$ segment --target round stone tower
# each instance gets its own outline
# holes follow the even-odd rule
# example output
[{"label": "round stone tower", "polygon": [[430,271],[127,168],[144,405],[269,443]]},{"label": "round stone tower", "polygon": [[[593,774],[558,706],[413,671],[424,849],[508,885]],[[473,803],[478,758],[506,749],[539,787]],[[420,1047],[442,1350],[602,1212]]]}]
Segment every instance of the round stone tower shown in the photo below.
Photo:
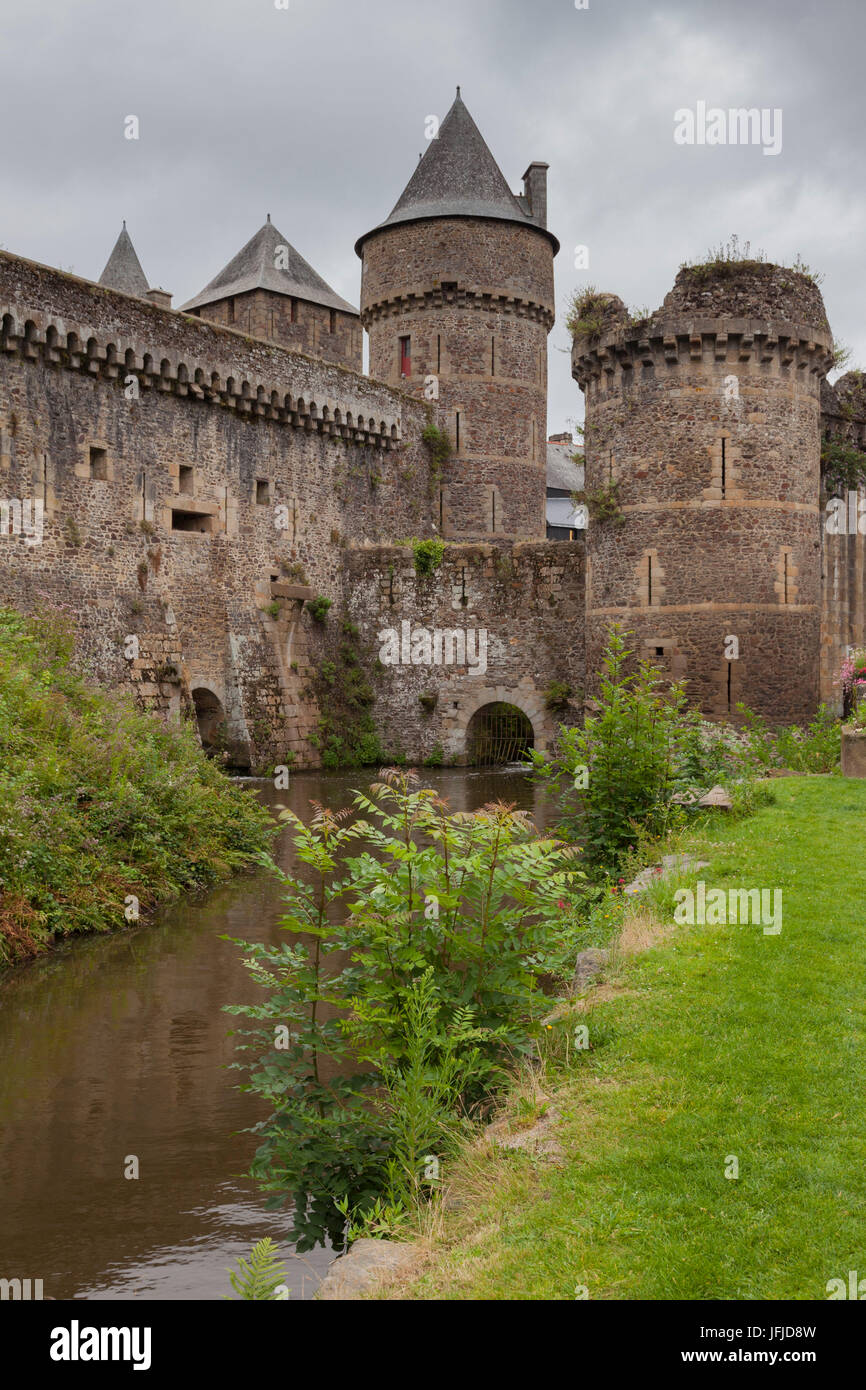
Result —
[{"label": "round stone tower", "polygon": [[820,386],[832,362],[832,340],[820,291],[808,277],[776,265],[745,261],[682,269],[660,311],[634,322],[616,296],[595,296],[584,303],[573,346],[573,374],[586,395],[586,488],[591,511],[587,537],[587,669],[596,679],[608,631],[615,622],[633,634],[628,643],[640,656],[657,662],[671,678],[687,680],[687,694],[708,716],[735,717],[738,700],[775,723],[811,718],[818,702],[821,598],[820,525]]},{"label": "round stone tower", "polygon": [[430,401],[433,422],[448,434],[454,452],[442,472],[438,502],[441,533],[447,537],[538,538],[545,536],[547,336],[554,322],[553,259],[559,244],[546,227],[546,164],[533,163],[524,176],[524,194],[514,196],[457,90],[456,99],[390,216],[355,244],[362,261],[361,318],[370,338],[370,374]]}]

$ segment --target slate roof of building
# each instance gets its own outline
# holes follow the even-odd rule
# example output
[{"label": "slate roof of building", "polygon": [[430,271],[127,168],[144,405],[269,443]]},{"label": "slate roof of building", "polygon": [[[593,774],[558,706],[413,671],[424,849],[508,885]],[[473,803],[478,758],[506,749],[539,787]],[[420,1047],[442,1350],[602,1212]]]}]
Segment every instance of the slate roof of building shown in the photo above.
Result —
[{"label": "slate roof of building", "polygon": [[546,520],[548,525],[563,529],[583,530],[587,528],[587,509],[585,504],[574,504],[569,497],[547,497],[546,502]]},{"label": "slate roof of building", "polygon": [[517,222],[531,226],[547,235],[558,250],[558,240],[529,215],[509,186],[496,161],[462,99],[458,86],[455,100],[441,124],[436,138],[432,138],[404,190],[387,219],[357,240],[355,248],[358,255],[365,239],[386,227],[433,217],[478,217]]},{"label": "slate roof of building", "polygon": [[187,311],[247,292],[263,289],[356,315],[359,311],[338,295],[296,250],[272,223],[269,214],[266,223],[201,292],[181,307]]},{"label": "slate roof of building", "polygon": [[546,484],[548,489],[555,489],[569,492],[580,491],[584,488],[584,467],[573,460],[572,456],[576,446],[563,443],[548,443],[546,461]]},{"label": "slate roof of building", "polygon": [[147,293],[149,286],[129,235],[124,220],[122,229],[104,269],[98,283],[108,288],[143,298]]}]

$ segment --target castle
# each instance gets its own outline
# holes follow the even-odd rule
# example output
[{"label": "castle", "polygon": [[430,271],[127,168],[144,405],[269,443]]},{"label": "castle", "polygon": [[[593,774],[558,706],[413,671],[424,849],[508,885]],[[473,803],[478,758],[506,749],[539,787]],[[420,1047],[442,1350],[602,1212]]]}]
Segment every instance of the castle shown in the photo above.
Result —
[{"label": "castle", "polygon": [[[150,288],[125,227],[98,284],[0,252],[0,602],[30,611],[43,605],[68,611],[77,626],[79,658],[94,676],[170,717],[195,714],[203,743],[224,746],[235,767],[316,766],[323,757],[323,707],[330,688],[344,684],[344,708],[361,710],[386,751],[415,761],[472,759],[490,729],[508,729],[509,746],[548,747],[559,722],[576,722],[595,686],[607,629],[615,621],[632,630],[638,652],[678,679],[709,716],[728,716],[741,700],[772,721],[804,720],[836,695],[831,680],[847,645],[864,643],[866,579],[856,525],[828,534],[821,494],[821,438],[865,444],[866,406],[858,373],[827,386],[834,348],[820,292],[806,274],[752,261],[681,270],[661,310],[635,321],[615,295],[598,296],[574,332],[573,375],[586,396],[585,467],[591,522],[571,540],[545,539],[547,339],[554,322],[553,262],[560,245],[547,227],[547,164],[531,163],[514,194],[457,91],[458,96],[389,216],[356,241],[362,269],[360,313],[335,293],[269,220],[202,292],[176,311],[166,290]],[[382,659],[384,633],[400,634],[393,660]],[[369,334],[370,376],[362,374],[362,329]],[[445,540],[442,559],[417,542]]]}]

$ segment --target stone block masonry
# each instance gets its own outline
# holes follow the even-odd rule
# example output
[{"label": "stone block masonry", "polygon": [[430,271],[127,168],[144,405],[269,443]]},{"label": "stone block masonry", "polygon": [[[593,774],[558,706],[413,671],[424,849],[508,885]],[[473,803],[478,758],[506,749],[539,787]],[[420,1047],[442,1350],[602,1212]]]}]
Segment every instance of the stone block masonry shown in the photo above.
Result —
[{"label": "stone block masonry", "polygon": [[[584,540],[569,542],[527,542],[504,548],[490,543],[448,543],[441,564],[431,575],[418,575],[409,546],[346,551],[347,609],[367,651],[377,652],[393,630],[402,648],[399,662],[377,665],[369,676],[378,696],[372,712],[384,745],[402,750],[411,762],[421,762],[439,748],[447,762],[466,761],[472,717],[495,702],[517,706],[531,721],[536,749],[549,748],[559,723],[574,723],[581,715],[585,674],[582,614],[584,603]],[[468,661],[449,661],[448,637],[441,642],[442,659],[437,661],[436,632],[473,634],[465,639]],[[552,711],[546,697],[556,682],[573,689],[573,704],[565,710]],[[454,643],[454,655],[460,655],[460,639]],[[424,632],[430,635],[429,660]]]},{"label": "stone block masonry", "polygon": [[631,631],[638,655],[658,663],[667,676],[686,680],[688,696],[712,716],[736,718],[740,700],[773,722],[806,721],[818,703],[821,636],[820,384],[832,361],[832,343],[820,294],[814,283],[796,272],[761,262],[682,270],[659,312],[635,323],[614,296],[602,303],[600,331],[574,338],[573,372],[586,394],[586,484],[589,495],[615,489],[620,518],[591,523],[588,534],[587,667],[597,674],[609,627],[615,622]]},{"label": "stone block masonry", "polygon": [[[348,370],[303,356],[6,254],[0,254],[0,496],[42,499],[45,511],[43,544],[29,546],[18,536],[0,536],[0,601],[27,610],[43,604],[69,612],[78,629],[80,658],[97,680],[136,692],[143,704],[168,713],[220,707],[233,760],[264,768],[294,757],[297,765],[316,764],[319,755],[307,740],[319,713],[304,693],[320,633],[303,608],[303,593],[342,600],[345,546],[432,533],[430,459],[419,437],[428,417],[421,402]],[[125,655],[129,635],[139,641],[135,660]]]}]

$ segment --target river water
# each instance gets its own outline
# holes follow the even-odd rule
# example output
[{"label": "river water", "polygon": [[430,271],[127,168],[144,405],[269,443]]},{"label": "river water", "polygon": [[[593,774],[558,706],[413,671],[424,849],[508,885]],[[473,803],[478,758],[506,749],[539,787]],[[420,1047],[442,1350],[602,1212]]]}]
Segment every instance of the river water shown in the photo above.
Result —
[{"label": "river water", "polygon": [[[0,1278],[42,1279],[44,1294],[60,1299],[218,1299],[231,1292],[227,1272],[265,1234],[281,1244],[292,1299],[311,1298],[334,1253],[324,1249],[299,1257],[284,1243],[285,1213],[267,1210],[255,1184],[244,1176],[256,1147],[256,1136],[240,1132],[266,1113],[262,1101],[238,1091],[229,1030],[236,1021],[222,1011],[223,1004],[252,1001],[261,996],[241,962],[241,952],[220,935],[275,941],[281,909],[278,886],[265,870],[255,870],[197,897],[187,897],[167,908],[148,926],[66,943],[50,955],[9,971],[0,980]],[[498,798],[528,808],[542,825],[547,807],[527,777],[511,770],[460,770],[425,772],[424,779],[457,810],[471,810]],[[370,776],[359,771],[335,774],[306,773],[295,776],[288,791],[275,791],[271,783],[253,782],[267,805],[285,804],[306,819],[311,798],[335,808],[351,803],[351,789],[368,787]],[[294,848],[285,830],[274,846],[274,858],[284,869],[295,868]],[[138,1178],[123,1176],[133,1155],[138,1161]]]}]

